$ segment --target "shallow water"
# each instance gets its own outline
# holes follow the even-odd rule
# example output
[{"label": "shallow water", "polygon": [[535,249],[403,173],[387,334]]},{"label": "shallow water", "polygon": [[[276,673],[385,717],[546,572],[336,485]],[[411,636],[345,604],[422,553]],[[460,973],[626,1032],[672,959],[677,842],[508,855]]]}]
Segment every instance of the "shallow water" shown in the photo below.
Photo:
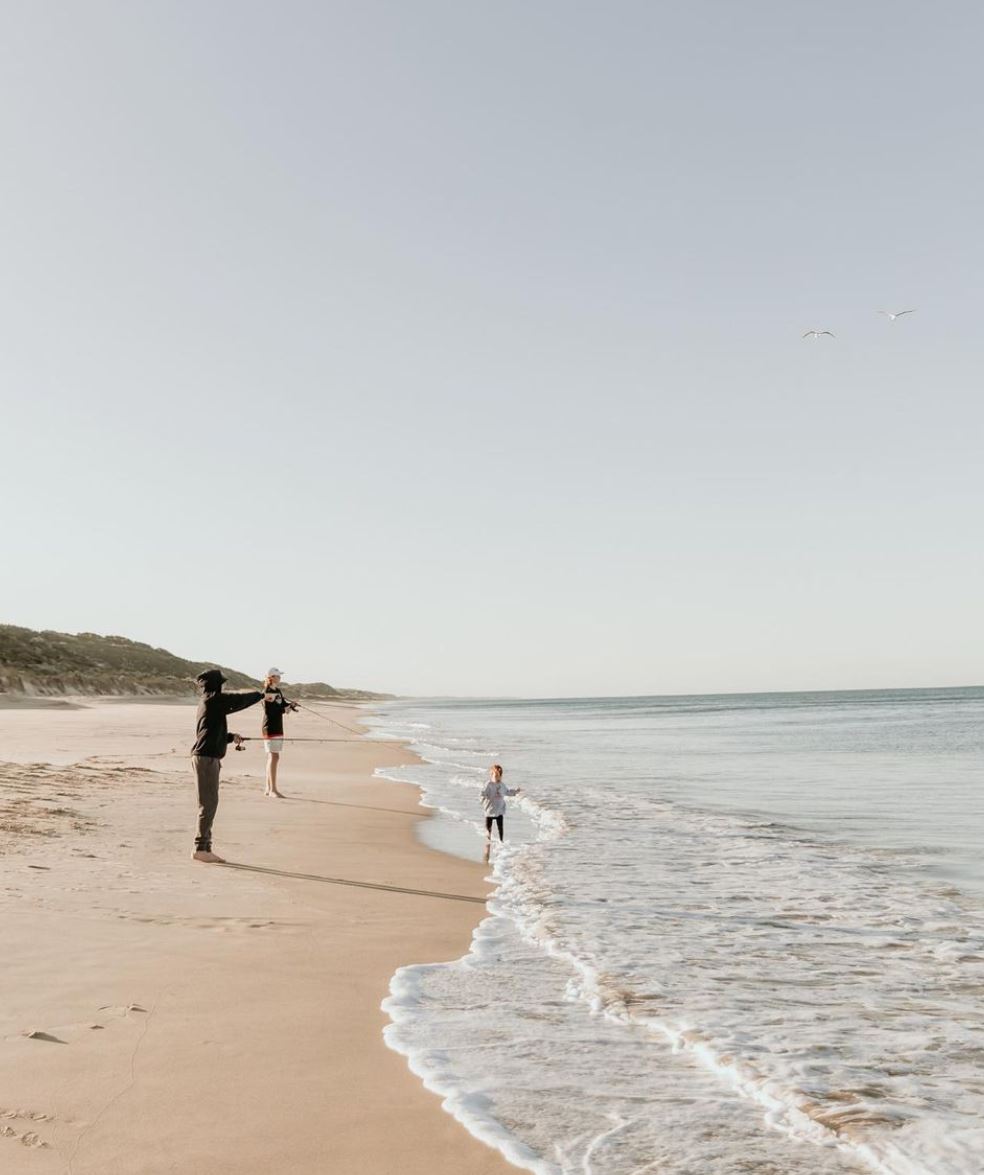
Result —
[{"label": "shallow water", "polygon": [[526,790],[507,814],[507,842],[491,863],[499,887],[468,955],[458,963],[402,969],[393,979],[387,1037],[466,1125],[530,1171],[622,1175],[641,1172],[797,1173],[867,1171],[975,1175],[984,1169],[984,873],[980,854],[984,817],[978,774],[984,748],[984,690],[578,701],[396,704],[378,711],[380,736],[408,736],[427,761],[394,774],[422,785],[426,802],[442,811],[425,834],[466,855],[480,854],[478,791],[493,757],[506,765],[506,783]]}]

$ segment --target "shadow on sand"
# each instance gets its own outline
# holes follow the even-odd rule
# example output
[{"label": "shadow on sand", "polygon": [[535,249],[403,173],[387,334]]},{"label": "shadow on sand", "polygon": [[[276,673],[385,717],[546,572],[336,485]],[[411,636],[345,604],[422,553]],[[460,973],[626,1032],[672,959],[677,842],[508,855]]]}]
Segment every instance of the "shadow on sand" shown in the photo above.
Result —
[{"label": "shadow on sand", "polygon": [[225,867],[234,869],[279,877],[337,885],[383,891],[484,905],[487,902],[485,898],[377,883],[294,872],[230,861],[225,861]]}]

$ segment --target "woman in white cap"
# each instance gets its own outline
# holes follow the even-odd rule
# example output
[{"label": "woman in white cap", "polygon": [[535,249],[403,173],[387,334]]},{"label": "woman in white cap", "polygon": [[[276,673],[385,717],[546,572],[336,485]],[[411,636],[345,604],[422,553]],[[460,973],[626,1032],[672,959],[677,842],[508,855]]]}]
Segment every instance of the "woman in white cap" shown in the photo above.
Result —
[{"label": "woman in white cap", "polygon": [[296,711],[297,705],[286,700],[280,688],[282,676],[281,670],[274,667],[268,670],[264,683],[264,714],[262,726],[262,733],[266,754],[266,781],[265,796],[282,798],[282,794],[277,787],[277,775],[280,756],[282,752],[284,737],[283,715],[289,711]]}]

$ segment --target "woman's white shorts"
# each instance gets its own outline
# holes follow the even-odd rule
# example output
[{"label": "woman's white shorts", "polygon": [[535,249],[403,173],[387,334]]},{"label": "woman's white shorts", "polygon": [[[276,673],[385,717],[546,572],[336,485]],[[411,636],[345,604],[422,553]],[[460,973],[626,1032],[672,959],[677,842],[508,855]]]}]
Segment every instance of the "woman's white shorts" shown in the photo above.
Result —
[{"label": "woman's white shorts", "polygon": [[283,737],[276,737],[266,738],[265,736],[264,741],[265,749],[267,754],[278,754],[282,753],[284,740]]}]

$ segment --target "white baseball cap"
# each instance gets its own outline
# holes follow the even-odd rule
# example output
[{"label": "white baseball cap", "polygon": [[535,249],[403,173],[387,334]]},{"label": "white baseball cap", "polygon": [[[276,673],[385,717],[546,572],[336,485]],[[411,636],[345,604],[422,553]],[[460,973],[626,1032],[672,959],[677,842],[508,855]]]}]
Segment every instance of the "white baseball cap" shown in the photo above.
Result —
[{"label": "white baseball cap", "polygon": [[275,676],[284,676],[281,670],[275,667],[273,667],[269,669],[268,668],[266,676],[270,677]]}]

